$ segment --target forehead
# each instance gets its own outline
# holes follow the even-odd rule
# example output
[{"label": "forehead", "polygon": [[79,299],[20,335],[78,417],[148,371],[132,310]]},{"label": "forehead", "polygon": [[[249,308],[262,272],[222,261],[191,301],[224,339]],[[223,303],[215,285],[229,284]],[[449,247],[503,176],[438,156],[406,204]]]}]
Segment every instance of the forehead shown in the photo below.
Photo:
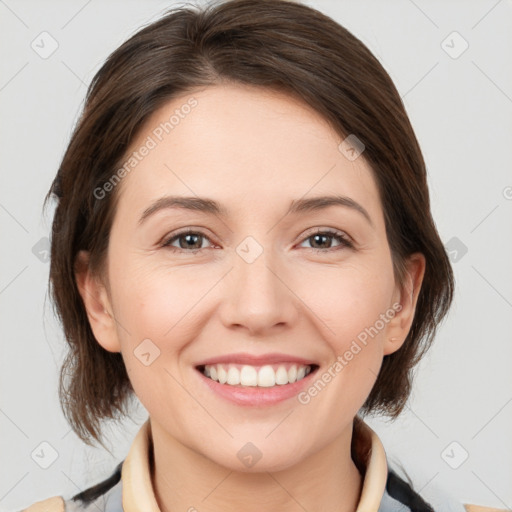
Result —
[{"label": "forehead", "polygon": [[364,159],[349,160],[339,148],[342,138],[321,115],[306,104],[287,94],[259,87],[240,85],[219,85],[194,90],[173,99],[152,114],[132,143],[125,159],[133,161],[120,184],[120,207],[126,215],[140,214],[150,201],[169,194],[195,195],[215,198],[233,212],[239,209],[285,207],[293,200],[309,195],[336,193],[349,196],[358,202],[363,202],[374,218],[380,216],[378,194],[371,169]]}]

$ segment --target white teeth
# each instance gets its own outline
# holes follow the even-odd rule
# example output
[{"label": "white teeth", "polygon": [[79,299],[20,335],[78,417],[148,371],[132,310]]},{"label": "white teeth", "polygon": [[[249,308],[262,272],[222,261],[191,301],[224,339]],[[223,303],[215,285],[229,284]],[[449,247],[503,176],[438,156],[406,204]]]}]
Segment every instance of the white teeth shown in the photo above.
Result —
[{"label": "white teeth", "polygon": [[226,383],[227,381],[228,376],[227,373],[222,366],[219,366],[217,369],[218,381],[222,384]]},{"label": "white teeth", "polygon": [[297,379],[297,369],[296,365],[293,365],[288,371],[288,377],[289,383],[292,383],[296,381]]},{"label": "white teeth", "polygon": [[232,385],[236,385],[240,384],[240,372],[234,367],[230,367],[228,371],[227,378],[227,384]]},{"label": "white teeth", "polygon": [[258,386],[258,372],[254,367],[246,365],[242,367],[240,374],[240,381],[246,386]]},{"label": "white teeth", "polygon": [[239,371],[239,366],[227,364],[228,365],[215,364],[217,365],[206,365],[203,371],[204,375],[222,384],[233,385],[267,387],[272,387],[276,385],[284,385],[298,381],[302,379],[311,372],[311,366],[307,365],[291,365],[287,371],[285,365],[279,365],[276,372],[271,365],[264,365],[258,369],[249,365],[243,365]]},{"label": "white teeth", "polygon": [[272,367],[268,365],[261,367],[258,373],[258,387],[273,387],[276,383],[276,375]]},{"label": "white teeth", "polygon": [[288,383],[288,373],[284,367],[280,366],[275,374],[275,383],[279,385],[284,385]]}]

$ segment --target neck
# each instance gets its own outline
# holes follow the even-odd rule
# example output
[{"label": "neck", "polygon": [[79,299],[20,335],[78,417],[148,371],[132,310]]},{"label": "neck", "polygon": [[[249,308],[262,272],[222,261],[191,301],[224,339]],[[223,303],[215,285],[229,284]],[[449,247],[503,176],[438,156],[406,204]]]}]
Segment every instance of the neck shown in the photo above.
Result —
[{"label": "neck", "polygon": [[230,469],[220,465],[182,444],[163,430],[160,425],[151,421],[151,475],[156,499],[162,512],[190,511],[213,512],[227,512],[244,510],[244,512],[261,512],[263,504],[266,512],[302,512],[306,510],[321,510],[327,512],[347,512],[356,510],[362,490],[362,477],[351,457],[352,424],[328,445],[289,468],[278,471],[242,472]]}]

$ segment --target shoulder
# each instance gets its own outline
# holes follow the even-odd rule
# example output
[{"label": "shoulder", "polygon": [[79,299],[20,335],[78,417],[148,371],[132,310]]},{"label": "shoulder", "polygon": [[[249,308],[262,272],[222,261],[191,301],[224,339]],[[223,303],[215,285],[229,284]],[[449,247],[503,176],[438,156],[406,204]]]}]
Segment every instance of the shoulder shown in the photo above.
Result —
[{"label": "shoulder", "polygon": [[507,512],[507,510],[505,509],[500,509],[482,506],[470,504],[465,504],[464,507],[465,507],[467,512]]},{"label": "shoulder", "polygon": [[121,471],[123,460],[117,467],[111,476],[97,484],[77,494],[69,499],[65,499],[61,496],[55,496],[33,504],[20,512],[76,512],[96,510],[100,510],[103,512],[122,512],[122,488]]},{"label": "shoulder", "polygon": [[[62,497],[58,496],[59,497],[54,497],[35,503],[23,511],[21,512],[68,512],[69,507],[66,507],[65,503]],[[492,508],[469,504],[465,504],[464,506],[467,512],[506,512],[506,509],[500,509]]]},{"label": "shoulder", "polygon": [[[122,487],[121,470],[124,460],[117,467],[110,477],[67,500],[60,496],[55,496],[33,504],[20,512],[78,512],[96,509],[106,512],[122,512]],[[447,510],[446,505],[450,506],[450,510],[468,512],[505,512],[507,510],[470,504],[462,504],[444,491],[442,493],[438,491],[425,497],[428,503],[411,488],[410,484],[398,476],[394,471],[389,470],[386,490],[378,512],[384,512],[388,510],[397,510],[397,505],[402,506],[402,510],[413,510],[429,512],[437,509],[441,504],[442,510]]]},{"label": "shoulder", "polygon": [[63,498],[59,496],[55,496],[33,504],[20,512],[65,512],[65,503]]},{"label": "shoulder", "polygon": [[397,511],[407,511],[432,512],[440,510],[444,512],[507,512],[506,509],[500,509],[472,504],[464,504],[448,491],[441,487],[432,484],[420,495],[413,487],[410,478],[406,480],[399,475],[396,469],[388,468],[388,476],[384,495],[380,506],[378,512]]}]

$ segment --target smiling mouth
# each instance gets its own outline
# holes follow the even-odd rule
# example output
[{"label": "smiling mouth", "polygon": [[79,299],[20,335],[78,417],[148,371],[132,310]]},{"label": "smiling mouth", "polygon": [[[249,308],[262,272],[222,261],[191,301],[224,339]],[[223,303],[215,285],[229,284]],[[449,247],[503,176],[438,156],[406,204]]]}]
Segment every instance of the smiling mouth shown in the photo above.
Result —
[{"label": "smiling mouth", "polygon": [[257,366],[236,364],[222,363],[223,364],[202,365],[195,367],[203,376],[221,384],[237,387],[260,387],[265,388],[281,386],[300,381],[311,373],[313,373],[320,367],[315,364],[306,365],[295,363],[286,363]]}]

